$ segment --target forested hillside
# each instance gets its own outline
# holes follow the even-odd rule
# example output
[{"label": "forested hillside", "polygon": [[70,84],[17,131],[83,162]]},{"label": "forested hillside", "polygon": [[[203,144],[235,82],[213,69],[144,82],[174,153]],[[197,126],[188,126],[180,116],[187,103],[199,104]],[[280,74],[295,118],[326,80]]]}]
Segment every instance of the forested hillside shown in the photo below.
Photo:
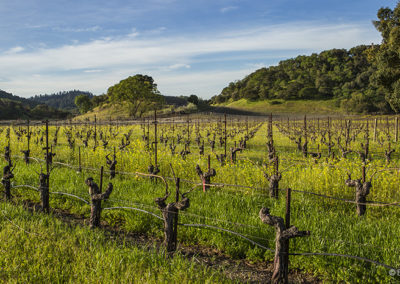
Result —
[{"label": "forested hillside", "polygon": [[60,92],[53,94],[37,95],[33,97],[30,98],[31,101],[41,104],[45,104],[52,107],[57,109],[68,110],[72,110],[77,108],[75,104],[75,98],[80,95],[84,95],[90,97],[88,98],[93,98],[93,94],[89,92],[81,91],[77,90],[74,90],[70,91],[66,91]]},{"label": "forested hillside", "polygon": [[19,119],[43,119],[47,118],[52,119],[63,119],[67,117],[70,113],[64,111],[58,110],[52,107],[45,104],[40,104],[39,102],[24,98],[19,97],[7,92],[0,90],[0,119],[4,120]]},{"label": "forested hillside", "polygon": [[282,61],[276,66],[272,66],[268,68],[262,68],[249,75],[242,80],[230,83],[219,95],[212,98],[212,103],[220,103],[228,101],[233,101],[243,98],[251,100],[274,99],[294,100],[299,99],[337,99],[336,103],[348,111],[363,112],[390,112],[390,105],[386,102],[382,90],[373,84],[373,75],[376,70],[375,66],[368,61],[367,56],[370,46],[361,45],[348,50],[342,49],[335,49],[324,51],[319,54],[313,54],[309,56],[299,56],[295,58]]},{"label": "forested hillside", "polygon": [[38,103],[29,99],[20,97],[7,92],[2,90],[0,90],[0,99],[6,99],[21,103],[30,106],[28,107],[33,107],[37,105],[38,105]]}]

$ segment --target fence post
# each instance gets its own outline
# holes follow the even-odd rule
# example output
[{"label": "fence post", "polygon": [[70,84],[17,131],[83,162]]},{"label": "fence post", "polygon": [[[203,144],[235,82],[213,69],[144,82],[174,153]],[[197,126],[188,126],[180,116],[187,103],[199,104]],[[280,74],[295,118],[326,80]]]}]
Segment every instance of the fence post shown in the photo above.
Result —
[{"label": "fence post", "polygon": [[398,142],[398,117],[396,117],[395,120],[395,142]]},{"label": "fence post", "polygon": [[39,177],[40,186],[39,187],[41,195],[42,210],[47,213],[49,212],[49,182],[50,168],[49,149],[49,145],[48,140],[49,142],[48,120],[46,120],[45,123],[46,146],[45,151],[46,149],[46,174],[41,173]]},{"label": "fence post", "polygon": [[[290,211],[291,201],[291,188],[287,188],[286,195],[286,201],[285,220],[285,224],[286,228],[290,228],[290,217],[291,209]],[[285,276],[284,274],[285,279],[285,283],[288,283],[289,263],[289,252],[290,240],[289,237],[286,241],[286,251],[284,256],[285,258],[285,265],[284,270]]]},{"label": "fence post", "polygon": [[29,164],[30,147],[30,137],[31,139],[30,132],[30,122],[28,118],[27,123],[27,150],[23,152],[24,154],[25,163],[28,164]]},{"label": "fence post", "polygon": [[80,172],[82,171],[81,162],[81,148],[79,145],[78,150],[78,165],[79,163],[78,171]]},{"label": "fence post", "polygon": [[95,127],[94,137],[95,147],[97,147],[97,117],[95,114],[94,121],[94,129]]},{"label": "fence post", "polygon": [[[174,247],[174,251],[175,251],[177,247],[177,243],[178,219],[179,219],[178,216],[179,211],[177,211],[175,215],[174,222],[174,235],[173,239]],[[179,202],[180,186],[180,179],[178,176],[176,179],[176,191],[175,202],[177,203]]]},{"label": "fence post", "polygon": [[155,109],[154,114],[154,121],[155,127],[154,125],[155,129],[154,127],[155,135],[155,143],[154,141],[155,146],[154,150],[155,160],[155,165],[157,168],[157,114]]},{"label": "fence post", "polygon": [[226,159],[227,155],[227,127],[226,112],[224,115],[224,147],[225,145],[224,150],[224,159]]}]

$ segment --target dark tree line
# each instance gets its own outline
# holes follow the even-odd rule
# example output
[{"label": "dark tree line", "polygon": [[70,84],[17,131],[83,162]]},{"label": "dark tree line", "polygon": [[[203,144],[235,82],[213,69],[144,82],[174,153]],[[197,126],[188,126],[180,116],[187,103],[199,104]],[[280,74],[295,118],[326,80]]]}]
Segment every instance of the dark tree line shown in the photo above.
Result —
[{"label": "dark tree line", "polygon": [[93,94],[89,92],[81,91],[77,90],[74,90],[70,91],[65,91],[52,94],[38,95],[34,96],[29,99],[40,104],[45,104],[54,108],[58,109],[67,110],[71,110],[76,109],[75,100],[76,97],[80,95],[84,95],[90,98],[93,98]]}]

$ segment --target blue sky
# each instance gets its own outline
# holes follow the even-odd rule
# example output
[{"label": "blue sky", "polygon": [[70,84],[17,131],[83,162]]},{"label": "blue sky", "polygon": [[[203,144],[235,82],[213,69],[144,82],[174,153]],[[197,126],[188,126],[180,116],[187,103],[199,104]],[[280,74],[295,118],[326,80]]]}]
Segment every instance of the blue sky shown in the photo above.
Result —
[{"label": "blue sky", "polygon": [[105,0],[12,0],[0,0],[0,89],[25,97],[74,89],[78,89],[99,94],[105,93],[110,86],[131,75],[146,74],[154,78],[162,95],[186,95],[195,94],[206,99],[219,93],[228,83],[242,78],[259,68],[276,64],[281,60],[333,48],[348,48],[362,44],[379,43],[382,39],[371,23],[380,7],[395,8],[397,1],[345,0],[305,0],[301,1],[277,0],[196,0],[145,0],[139,1]]}]

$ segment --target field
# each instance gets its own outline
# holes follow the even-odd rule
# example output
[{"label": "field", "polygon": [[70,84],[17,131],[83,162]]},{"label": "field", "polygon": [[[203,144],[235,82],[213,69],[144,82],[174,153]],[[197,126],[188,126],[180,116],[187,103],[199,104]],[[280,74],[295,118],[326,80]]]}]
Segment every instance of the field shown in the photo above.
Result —
[{"label": "field", "polygon": [[343,110],[342,110],[337,106],[337,102],[333,99],[329,100],[283,100],[283,99],[251,101],[246,99],[241,99],[234,101],[220,104],[217,106],[223,106],[234,109],[239,110],[244,110],[260,114],[267,115],[271,113],[276,114],[286,114],[290,116],[294,114],[304,114],[304,113],[316,115],[320,115],[328,113],[334,115],[343,114]]},{"label": "field", "polygon": [[[310,235],[291,239],[290,244],[290,268],[321,281],[332,282],[388,283],[399,281],[400,277],[391,275],[400,265],[399,217],[400,213],[398,121],[393,117],[382,119],[311,119],[273,118],[272,123],[266,118],[226,117],[213,117],[204,116],[160,120],[156,125],[152,119],[127,125],[118,122],[75,124],[70,122],[50,124],[48,137],[49,151],[55,154],[49,168],[50,207],[75,216],[83,216],[82,226],[68,226],[51,214],[40,213],[39,173],[47,171],[45,158],[46,136],[44,123],[26,123],[0,126],[0,147],[7,158],[5,147],[9,144],[14,176],[11,180],[11,201],[2,201],[0,241],[6,245],[1,247],[0,268],[0,280],[7,282],[41,281],[92,282],[100,276],[108,282],[134,282],[140,274],[146,282],[204,282],[245,281],[246,279],[226,278],[228,272],[221,269],[211,269],[181,256],[178,250],[174,257],[166,259],[159,249],[143,250],[123,241],[108,241],[102,229],[90,230],[87,225],[90,212],[90,198],[85,180],[91,176],[97,184],[101,183],[100,167],[104,165],[103,189],[111,182],[114,188],[109,198],[102,202],[101,228],[112,227],[125,234],[132,233],[145,235],[155,239],[163,239],[163,218],[155,200],[169,192],[167,203],[175,202],[175,176],[180,178],[180,200],[190,199],[190,207],[179,211],[178,243],[187,246],[199,246],[217,250],[235,259],[271,266],[274,256],[276,233],[274,227],[263,223],[259,216],[260,208],[268,207],[272,216],[286,217],[286,188],[291,188],[290,223],[300,230],[310,231]],[[204,174],[210,167],[216,170],[210,181],[200,179],[196,168],[197,164]],[[106,156],[112,161],[115,152],[116,178],[111,178]],[[367,186],[370,194],[363,194],[367,201],[355,201],[356,190],[362,191]],[[281,175],[274,198],[270,181],[274,175]],[[25,164],[21,151],[28,150],[29,139],[29,163]],[[151,165],[158,165],[160,172],[148,171]],[[32,214],[22,208],[22,204],[28,204]],[[2,157],[2,167],[10,163]],[[27,259],[27,251],[36,252]],[[49,238],[49,242],[40,242],[41,238]]]}]

